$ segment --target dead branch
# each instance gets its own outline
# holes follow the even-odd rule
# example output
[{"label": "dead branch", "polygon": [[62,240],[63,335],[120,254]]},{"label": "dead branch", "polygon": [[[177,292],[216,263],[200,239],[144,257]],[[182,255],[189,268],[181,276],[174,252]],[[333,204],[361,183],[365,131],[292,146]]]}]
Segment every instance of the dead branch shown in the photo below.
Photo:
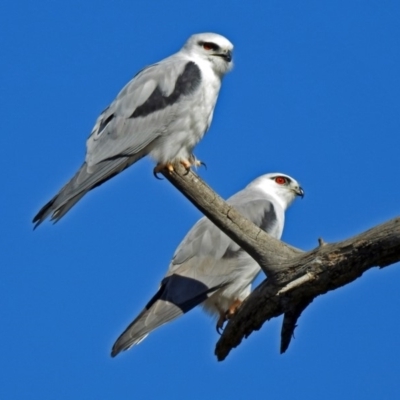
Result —
[{"label": "dead branch", "polygon": [[216,346],[215,352],[219,361],[223,360],[234,347],[238,346],[243,338],[247,338],[253,331],[261,328],[265,321],[283,314],[284,316],[281,335],[281,352],[285,352],[288,347],[299,317],[315,297],[345,285],[360,277],[367,270],[375,266],[384,267],[400,261],[400,218],[394,219],[349,239],[336,243],[326,243],[320,238],[318,248],[308,252],[303,252],[273,238],[247,220],[225,202],[192,171],[187,172],[179,166],[173,173],[166,172],[162,174],[195,205],[203,213],[256,260],[267,275],[267,279],[258,286],[242,305],[238,312],[229,322]]},{"label": "dead branch", "polygon": [[237,212],[233,207],[228,204],[216,193],[196,174],[192,171],[186,171],[182,166],[178,165],[174,172],[162,171],[163,176],[168,180],[205,215],[226,234],[230,237],[246,251],[256,260],[267,275],[272,279],[277,272],[287,269],[287,260],[304,253],[302,251],[286,244],[272,237]]}]

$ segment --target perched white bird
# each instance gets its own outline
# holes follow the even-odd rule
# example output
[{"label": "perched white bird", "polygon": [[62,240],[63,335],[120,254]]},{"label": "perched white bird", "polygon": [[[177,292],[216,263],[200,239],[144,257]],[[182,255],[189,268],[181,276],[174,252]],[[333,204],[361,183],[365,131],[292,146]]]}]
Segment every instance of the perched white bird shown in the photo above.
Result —
[{"label": "perched white bird", "polygon": [[87,152],[85,161],[79,171],[60,191],[56,196],[45,205],[33,219],[36,227],[50,215],[52,220],[57,221],[78,201],[89,191],[103,183],[148,154],[156,161],[155,174],[165,168],[172,170],[174,163],[180,162],[187,168],[194,164],[199,165],[192,152],[196,144],[201,140],[211,123],[214,109],[223,77],[232,67],[232,58],[233,44],[223,36],[213,33],[203,33],[191,36],[179,52],[157,63],[144,68],[124,87],[113,102],[100,115],[87,141]]},{"label": "perched white bird", "polygon": [[[121,335],[113,346],[111,356],[115,356],[120,352],[127,349],[143,340],[151,331],[187,312],[200,303],[208,313],[218,316],[217,329],[221,329],[225,321],[231,317],[251,291],[251,284],[261,270],[258,264],[243,250],[208,219],[204,216],[191,229],[178,247],[169,266],[169,269],[157,292],[138,316]],[[272,236],[278,239],[281,237],[284,225],[285,210],[294,201],[295,197],[304,195],[303,189],[292,177],[279,173],[270,173],[257,178],[227,201],[244,216]]]}]

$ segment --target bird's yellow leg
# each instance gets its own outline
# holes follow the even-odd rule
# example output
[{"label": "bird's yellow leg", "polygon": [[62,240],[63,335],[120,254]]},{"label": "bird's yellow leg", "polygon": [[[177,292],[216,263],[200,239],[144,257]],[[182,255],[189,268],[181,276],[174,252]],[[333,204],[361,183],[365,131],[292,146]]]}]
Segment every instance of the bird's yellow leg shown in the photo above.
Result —
[{"label": "bird's yellow leg", "polygon": [[189,170],[191,168],[192,164],[189,160],[183,159],[179,161],[182,166],[187,170]]},{"label": "bird's yellow leg", "polygon": [[161,171],[166,170],[170,172],[173,172],[174,170],[173,164],[169,162],[168,163],[162,164],[160,163],[155,166],[153,170],[153,175],[158,179],[162,179],[158,177],[158,175]]},{"label": "bird's yellow leg", "polygon": [[242,301],[238,299],[236,299],[231,305],[228,309],[225,314],[226,319],[230,319],[231,318],[235,315],[237,311],[240,307],[242,303]]},{"label": "bird's yellow leg", "polygon": [[236,299],[235,299],[226,312],[221,312],[220,310],[220,316],[217,322],[216,327],[218,333],[221,334],[225,321],[226,321],[232,318],[236,313],[240,307],[242,303],[242,300]]}]

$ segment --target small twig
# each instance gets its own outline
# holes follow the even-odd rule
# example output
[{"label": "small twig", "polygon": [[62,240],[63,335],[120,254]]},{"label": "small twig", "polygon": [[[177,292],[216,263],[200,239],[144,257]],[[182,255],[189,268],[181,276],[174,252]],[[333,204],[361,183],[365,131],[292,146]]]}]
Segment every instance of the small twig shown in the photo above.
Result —
[{"label": "small twig", "polygon": [[308,298],[303,300],[294,306],[288,311],[284,314],[284,318],[282,323],[281,336],[281,340],[280,353],[283,354],[287,350],[294,335],[294,331],[297,326],[297,322],[302,313],[308,306],[314,300]]}]

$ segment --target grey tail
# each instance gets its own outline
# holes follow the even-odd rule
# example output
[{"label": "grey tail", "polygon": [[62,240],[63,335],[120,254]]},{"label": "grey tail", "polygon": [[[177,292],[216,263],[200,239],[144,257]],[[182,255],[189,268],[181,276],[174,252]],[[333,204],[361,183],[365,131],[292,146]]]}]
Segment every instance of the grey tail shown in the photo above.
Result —
[{"label": "grey tail", "polygon": [[204,301],[214,292],[220,288],[220,286],[209,289],[208,287],[201,282],[191,278],[173,274],[163,279],[160,289],[148,303],[145,308],[118,338],[112,348],[111,355],[113,358],[119,353],[141,342],[151,331],[189,311]]},{"label": "grey tail", "polygon": [[124,155],[107,159],[94,166],[89,168],[85,162],[71,180],[61,189],[59,193],[55,196],[45,205],[42,208],[33,219],[32,223],[35,223],[34,230],[48,217],[51,216],[51,220],[56,222],[64,216],[86,193],[110,179],[146,155],[144,151],[132,156]]}]

